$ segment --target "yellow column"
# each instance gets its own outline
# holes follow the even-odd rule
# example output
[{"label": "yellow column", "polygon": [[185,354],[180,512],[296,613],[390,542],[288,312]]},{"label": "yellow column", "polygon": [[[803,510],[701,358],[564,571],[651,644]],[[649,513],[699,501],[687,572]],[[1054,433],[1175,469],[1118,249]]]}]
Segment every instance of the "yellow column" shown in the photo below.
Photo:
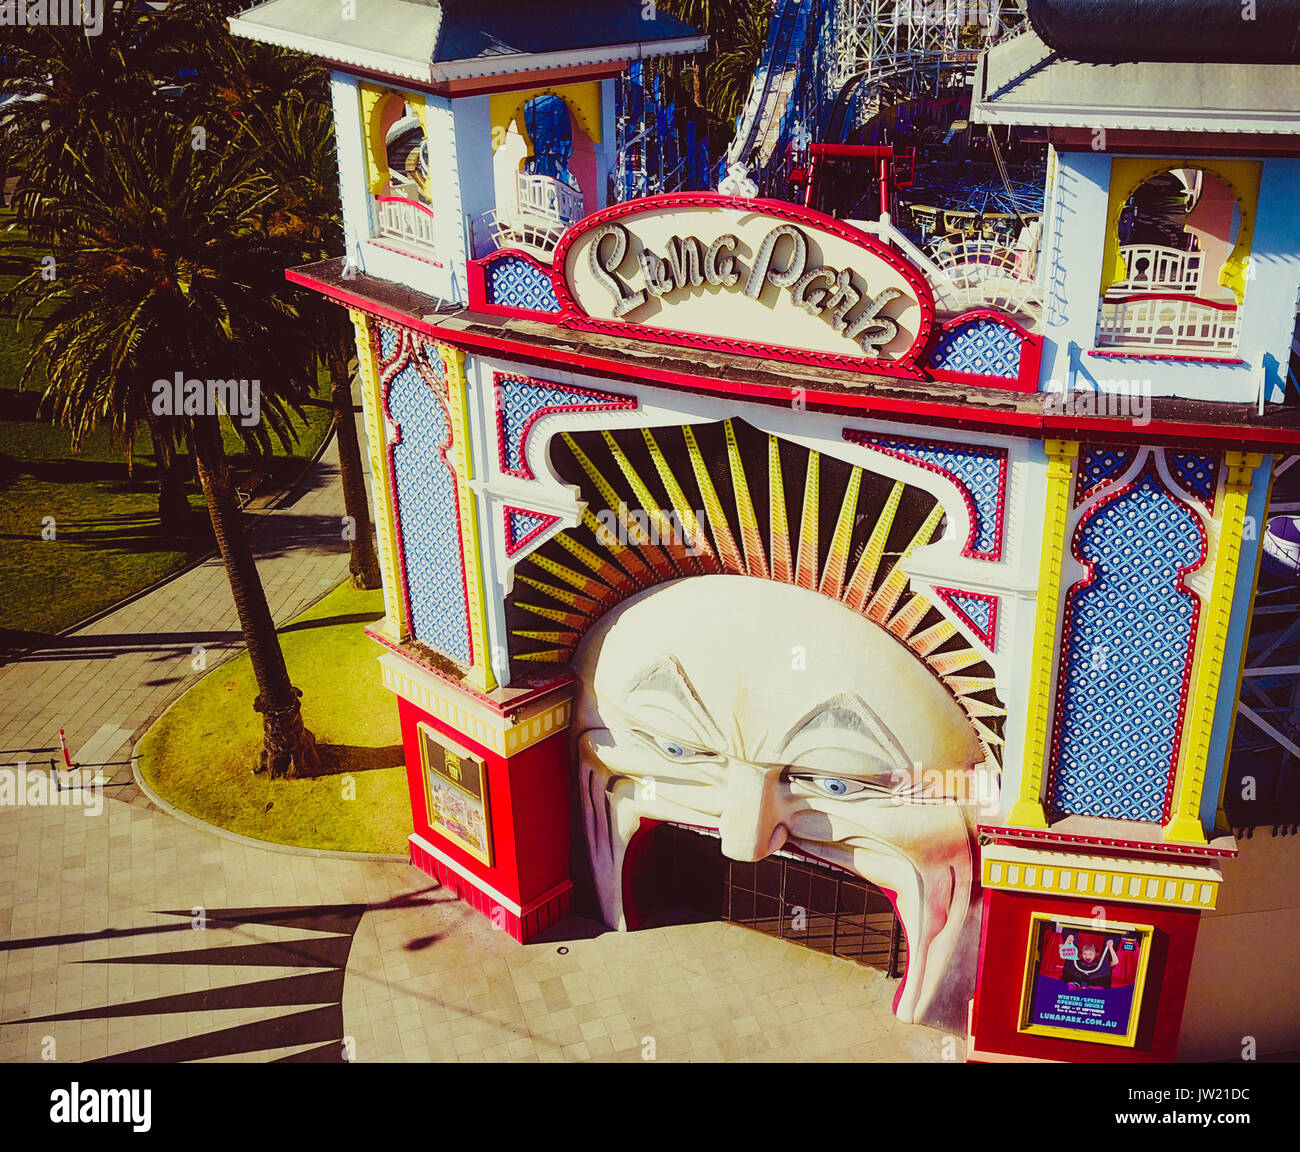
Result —
[{"label": "yellow column", "polygon": [[379,113],[383,101],[391,94],[390,90],[364,82],[359,85],[360,94],[362,123],[365,145],[365,155],[368,186],[372,193],[379,194],[388,180],[388,168],[387,155]]},{"label": "yellow column", "polygon": [[1057,658],[1057,632],[1066,531],[1074,474],[1074,463],[1080,444],[1071,441],[1047,440],[1043,446],[1049,458],[1035,625],[1029,672],[1030,694],[1026,713],[1025,746],[1019,797],[1008,817],[1009,824],[1034,827],[1047,827],[1042,794],[1047,742],[1051,721],[1053,669]]},{"label": "yellow column", "polygon": [[462,549],[465,560],[465,578],[474,661],[465,682],[485,693],[497,687],[491,661],[490,640],[486,624],[483,568],[475,497],[470,485],[474,478],[473,459],[469,429],[468,385],[464,369],[465,354],[462,350],[439,343],[448,386],[448,407],[452,428],[452,439],[448,456],[457,477]]},{"label": "yellow column", "polygon": [[409,623],[400,589],[393,496],[388,461],[388,441],[379,386],[379,376],[372,333],[366,315],[357,309],[348,309],[355,329],[363,406],[363,419],[368,447],[375,518],[376,545],[381,569],[386,614],[378,629],[399,644],[409,636]]},{"label": "yellow column", "polygon": [[1207,841],[1199,817],[1215,709],[1222,679],[1222,669],[1234,592],[1238,578],[1245,514],[1255,470],[1264,460],[1261,454],[1232,452],[1226,454],[1228,474],[1219,517],[1213,583],[1201,620],[1176,772],[1171,817],[1164,830],[1164,839],[1204,845]]}]

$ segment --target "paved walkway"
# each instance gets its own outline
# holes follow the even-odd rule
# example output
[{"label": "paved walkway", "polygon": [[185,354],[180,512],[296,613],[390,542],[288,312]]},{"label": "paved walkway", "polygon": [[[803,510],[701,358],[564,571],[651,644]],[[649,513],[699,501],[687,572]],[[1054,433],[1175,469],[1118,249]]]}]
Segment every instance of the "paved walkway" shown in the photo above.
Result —
[{"label": "paved walkway", "polygon": [[490,922],[409,866],[275,854],[197,831],[156,811],[108,802],[97,815],[68,806],[0,808],[0,871],[14,882],[10,907],[0,912],[0,1061],[152,1060],[469,1061],[941,1060],[962,1054],[962,1038],[896,1022],[889,1007],[897,983],[876,972],[732,925],[708,922],[616,935],[574,918],[562,924],[549,942],[522,946],[491,928]]}]

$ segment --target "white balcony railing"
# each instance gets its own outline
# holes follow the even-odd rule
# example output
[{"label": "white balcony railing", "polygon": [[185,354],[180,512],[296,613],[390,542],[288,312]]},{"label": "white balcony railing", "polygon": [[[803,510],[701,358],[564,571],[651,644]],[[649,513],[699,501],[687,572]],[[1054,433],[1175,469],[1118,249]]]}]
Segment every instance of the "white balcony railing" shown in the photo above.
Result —
[{"label": "white balcony railing", "polygon": [[517,206],[520,213],[537,215],[566,226],[580,220],[584,214],[584,200],[581,192],[564,183],[547,176],[521,172],[518,176]]},{"label": "white balcony railing", "polygon": [[1145,292],[1156,293],[1184,293],[1194,296],[1199,295],[1204,257],[1203,252],[1191,252],[1160,245],[1129,245],[1120,248],[1128,272],[1125,279],[1112,285],[1106,295],[1114,296]]},{"label": "white balcony railing", "polygon": [[376,197],[377,214],[376,229],[378,235],[395,239],[432,251],[437,245],[434,214],[431,209],[406,196],[397,195]]},{"label": "white balcony railing", "polygon": [[1187,297],[1176,297],[1152,294],[1135,296],[1120,300],[1104,299],[1101,303],[1097,337],[1098,346],[1166,350],[1186,353],[1232,351],[1237,342],[1237,311],[1235,307]]},{"label": "white balcony railing", "polygon": [[484,219],[498,248],[523,248],[545,259],[549,258],[567,228],[585,216],[585,205],[581,192],[549,177],[520,172],[518,177],[516,206],[486,212]]}]

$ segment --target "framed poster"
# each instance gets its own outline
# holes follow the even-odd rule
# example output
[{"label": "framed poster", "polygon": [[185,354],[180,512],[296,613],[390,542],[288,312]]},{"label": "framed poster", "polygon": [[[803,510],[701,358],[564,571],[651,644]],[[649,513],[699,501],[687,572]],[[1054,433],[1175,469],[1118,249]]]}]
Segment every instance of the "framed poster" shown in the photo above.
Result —
[{"label": "framed poster", "polygon": [[488,866],[492,865],[491,833],[486,762],[421,722],[418,728],[429,825]]},{"label": "framed poster", "polygon": [[1150,951],[1153,926],[1116,923],[1034,914],[1031,918],[1029,942],[1019,1027],[1020,1032],[1132,1047],[1135,1042]]}]

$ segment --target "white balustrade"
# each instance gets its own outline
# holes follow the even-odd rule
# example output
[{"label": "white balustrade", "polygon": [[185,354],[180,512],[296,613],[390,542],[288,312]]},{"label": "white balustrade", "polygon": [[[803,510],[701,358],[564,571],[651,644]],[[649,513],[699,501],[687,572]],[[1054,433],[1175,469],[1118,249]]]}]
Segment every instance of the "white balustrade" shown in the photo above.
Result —
[{"label": "white balustrade", "polygon": [[1127,278],[1112,285],[1107,292],[1108,296],[1141,292],[1159,292],[1186,293],[1194,296],[1199,294],[1204,260],[1203,252],[1192,252],[1159,245],[1129,245],[1119,248],[1127,269]]},{"label": "white balustrade", "polygon": [[584,214],[584,200],[581,192],[564,183],[547,176],[520,172],[518,178],[518,195],[517,206],[520,213],[539,215],[549,220],[568,225],[581,219]]},{"label": "white balustrade", "polygon": [[1237,336],[1237,310],[1231,307],[1219,307],[1204,301],[1188,298],[1138,297],[1122,300],[1104,299],[1101,304],[1097,338],[1098,346],[1113,347],[1156,348],[1193,353],[1199,351],[1223,352],[1235,349]]},{"label": "white balustrade", "polygon": [[436,249],[437,241],[434,213],[422,204],[403,197],[377,197],[377,231],[379,235],[393,238],[426,249]]}]

